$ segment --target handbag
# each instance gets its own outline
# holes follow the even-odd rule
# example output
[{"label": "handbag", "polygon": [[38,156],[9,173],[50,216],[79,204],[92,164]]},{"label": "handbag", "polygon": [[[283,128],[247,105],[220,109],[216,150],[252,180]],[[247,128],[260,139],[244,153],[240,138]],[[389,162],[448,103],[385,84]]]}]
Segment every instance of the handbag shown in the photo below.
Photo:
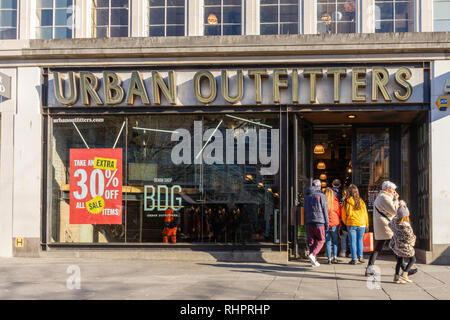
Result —
[{"label": "handbag", "polygon": [[364,234],[363,239],[363,252],[370,252],[374,251],[374,239],[373,232],[368,232]]}]

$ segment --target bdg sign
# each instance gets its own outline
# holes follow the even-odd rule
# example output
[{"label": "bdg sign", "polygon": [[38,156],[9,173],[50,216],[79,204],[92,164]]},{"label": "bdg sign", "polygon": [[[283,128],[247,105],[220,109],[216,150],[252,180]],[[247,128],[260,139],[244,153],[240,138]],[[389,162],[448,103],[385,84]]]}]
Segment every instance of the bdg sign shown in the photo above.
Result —
[{"label": "bdg sign", "polygon": [[54,71],[49,74],[47,107],[89,107],[138,106],[142,107],[171,106],[209,106],[252,105],[272,105],[276,104],[297,105],[351,104],[358,103],[368,104],[373,103],[423,103],[423,68],[373,66],[369,67],[290,68],[260,69],[232,69],[192,71],[184,70],[170,70],[164,71],[148,70],[113,71],[107,70],[99,72],[62,70]]}]

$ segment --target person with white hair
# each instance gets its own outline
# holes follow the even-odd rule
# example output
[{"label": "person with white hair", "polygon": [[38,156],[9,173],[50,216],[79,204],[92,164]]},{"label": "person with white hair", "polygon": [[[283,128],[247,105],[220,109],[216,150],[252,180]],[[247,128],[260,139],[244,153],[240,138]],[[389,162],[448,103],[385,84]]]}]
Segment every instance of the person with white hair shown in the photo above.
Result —
[{"label": "person with white hair", "polygon": [[374,237],[376,241],[376,245],[371,255],[366,271],[366,276],[373,275],[374,271],[372,267],[376,260],[378,255],[382,250],[386,242],[389,242],[393,235],[393,233],[389,226],[389,224],[396,215],[399,207],[399,196],[396,191],[397,187],[392,181],[384,181],[382,184],[382,189],[378,194],[373,205],[373,217]]}]

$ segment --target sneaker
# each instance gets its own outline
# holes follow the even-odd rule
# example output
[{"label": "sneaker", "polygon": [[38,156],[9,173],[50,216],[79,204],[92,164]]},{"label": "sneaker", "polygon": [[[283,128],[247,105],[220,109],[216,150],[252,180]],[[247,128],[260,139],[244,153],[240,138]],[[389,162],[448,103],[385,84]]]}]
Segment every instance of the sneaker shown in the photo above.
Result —
[{"label": "sneaker", "polygon": [[312,266],[315,267],[319,267],[320,265],[320,263],[316,260],[313,264]]},{"label": "sneaker", "polygon": [[357,261],[352,259],[349,263],[349,264],[354,265],[358,264],[357,263]]},{"label": "sneaker", "polygon": [[345,251],[341,251],[338,256],[342,258],[345,258],[346,256],[346,255]]},{"label": "sneaker", "polygon": [[369,265],[366,269],[365,274],[366,277],[371,276],[373,276],[375,273],[372,267],[370,266]]},{"label": "sneaker", "polygon": [[339,261],[335,255],[332,259],[332,263],[335,264],[339,264],[340,263],[340,259]]},{"label": "sneaker", "polygon": [[358,258],[359,263],[365,263],[365,261],[363,257],[364,256],[362,256]]},{"label": "sneaker", "polygon": [[317,262],[315,256],[313,254],[309,254],[308,257],[310,261],[314,266],[315,262]]},{"label": "sneaker", "polygon": [[347,258],[351,258],[352,257],[351,253],[347,253],[346,256]]},{"label": "sneaker", "polygon": [[395,283],[400,284],[406,284],[407,282],[400,278],[398,280],[394,281]]},{"label": "sneaker", "polygon": [[411,271],[408,272],[408,276],[410,276],[418,272],[418,269],[417,268],[413,268],[409,270]]},{"label": "sneaker", "polygon": [[409,273],[404,272],[399,278],[404,281],[410,283],[414,282],[413,281],[409,279],[408,274]]},{"label": "sneaker", "polygon": [[333,260],[331,258],[327,260],[327,264],[332,264],[333,262]]}]

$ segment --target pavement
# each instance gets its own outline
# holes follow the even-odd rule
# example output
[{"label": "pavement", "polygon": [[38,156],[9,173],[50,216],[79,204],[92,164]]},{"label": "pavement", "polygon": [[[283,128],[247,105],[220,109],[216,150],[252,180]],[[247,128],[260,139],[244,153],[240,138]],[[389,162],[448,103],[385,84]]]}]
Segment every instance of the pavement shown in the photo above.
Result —
[{"label": "pavement", "polygon": [[364,276],[365,264],[349,265],[347,258],[341,258],[342,264],[324,265],[314,268],[306,261],[292,261],[285,264],[262,263],[208,262],[186,262],[135,260],[62,258],[0,258],[0,300],[28,299],[98,300],[124,299],[165,300],[306,300],[361,300],[450,300],[450,266],[417,264],[418,272],[410,278],[415,282],[411,284],[400,284],[392,283],[395,263],[391,256],[383,257],[376,261],[380,274],[369,278]]}]

